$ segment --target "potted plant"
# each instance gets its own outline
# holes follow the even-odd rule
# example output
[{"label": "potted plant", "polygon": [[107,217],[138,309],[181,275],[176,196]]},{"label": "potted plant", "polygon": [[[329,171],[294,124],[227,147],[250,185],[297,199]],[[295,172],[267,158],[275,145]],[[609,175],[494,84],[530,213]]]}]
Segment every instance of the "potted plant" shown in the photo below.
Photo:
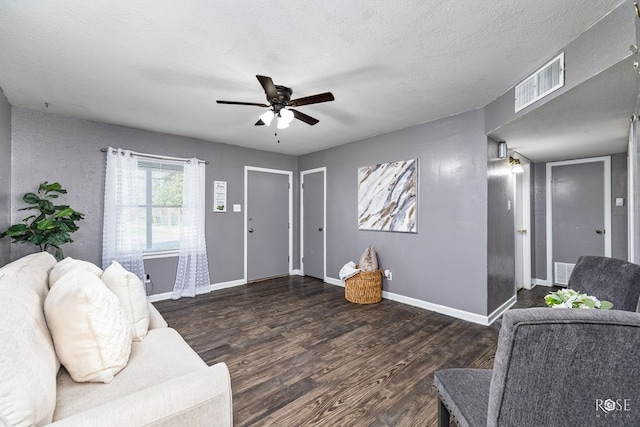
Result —
[{"label": "potted plant", "polygon": [[59,260],[64,259],[63,250],[59,247],[63,244],[73,242],[69,235],[79,229],[76,221],[84,219],[84,214],[76,211],[67,205],[55,205],[52,200],[57,199],[60,194],[68,193],[59,183],[55,182],[50,184],[45,181],[39,185],[37,193],[26,193],[22,200],[30,206],[20,209],[22,211],[36,211],[35,213],[25,218],[18,224],[13,225],[0,234],[0,238],[7,236],[11,237],[14,242],[28,242],[40,247],[40,251],[48,251],[55,247],[54,256]]}]

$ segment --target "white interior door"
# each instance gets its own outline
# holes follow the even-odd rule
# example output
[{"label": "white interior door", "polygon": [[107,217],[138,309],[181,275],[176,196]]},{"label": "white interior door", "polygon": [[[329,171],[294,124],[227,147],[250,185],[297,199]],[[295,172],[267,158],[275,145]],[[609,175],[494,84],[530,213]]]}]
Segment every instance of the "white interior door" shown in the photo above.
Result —
[{"label": "white interior door", "polygon": [[610,157],[604,157],[547,163],[547,275],[552,285],[566,286],[574,264],[580,255],[611,256],[611,186]]},{"label": "white interior door", "polygon": [[292,226],[292,199],[291,184],[292,172],[250,167],[245,167],[245,279],[249,282],[279,276],[291,274]]},{"label": "white interior door", "polygon": [[326,275],[326,255],[325,251],[326,243],[326,167],[301,172],[301,268],[304,275],[324,280]]},{"label": "white interior door", "polygon": [[523,173],[516,174],[514,182],[515,186],[515,272],[516,289],[532,289],[531,268],[531,237],[530,224],[531,220],[530,201],[530,163],[528,159],[514,154],[514,157],[519,159],[524,170]]}]

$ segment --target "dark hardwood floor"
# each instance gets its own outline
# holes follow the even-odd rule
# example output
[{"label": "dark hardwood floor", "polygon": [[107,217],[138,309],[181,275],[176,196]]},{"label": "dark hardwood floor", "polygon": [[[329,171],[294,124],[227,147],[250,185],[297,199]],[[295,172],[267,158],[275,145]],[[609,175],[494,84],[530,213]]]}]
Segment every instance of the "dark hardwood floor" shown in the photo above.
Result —
[{"label": "dark hardwood floor", "polygon": [[[433,383],[433,371],[446,367],[492,368],[498,334],[494,327],[486,327],[388,300],[372,305],[351,304],[344,299],[344,289],[311,278],[295,276],[270,280],[213,292],[208,295],[154,303],[172,328],[176,328],[208,365],[223,361],[228,365],[231,374],[235,426],[436,426],[437,396]],[[531,291],[519,291],[517,307],[541,306],[549,288],[539,287]]]}]

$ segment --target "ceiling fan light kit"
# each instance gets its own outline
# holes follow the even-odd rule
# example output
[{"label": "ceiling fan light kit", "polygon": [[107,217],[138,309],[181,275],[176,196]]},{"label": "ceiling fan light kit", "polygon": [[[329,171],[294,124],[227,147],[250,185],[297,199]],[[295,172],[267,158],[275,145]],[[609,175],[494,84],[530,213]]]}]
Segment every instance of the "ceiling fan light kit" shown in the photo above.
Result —
[{"label": "ceiling fan light kit", "polygon": [[269,110],[259,116],[261,121],[263,122],[263,125],[265,125],[269,126],[275,115],[272,109]]},{"label": "ceiling fan light kit", "polygon": [[270,77],[266,76],[256,75],[257,78],[264,90],[269,104],[233,101],[216,100],[220,104],[245,105],[263,107],[269,107],[269,110],[259,116],[259,120],[254,124],[257,126],[270,125],[274,117],[276,118],[276,125],[278,129],[284,129],[288,127],[294,118],[302,121],[312,126],[320,121],[308,115],[296,110],[289,108],[313,104],[333,101],[335,99],[332,93],[328,92],[292,100],[290,99],[293,92],[291,88],[279,85],[275,85]]}]

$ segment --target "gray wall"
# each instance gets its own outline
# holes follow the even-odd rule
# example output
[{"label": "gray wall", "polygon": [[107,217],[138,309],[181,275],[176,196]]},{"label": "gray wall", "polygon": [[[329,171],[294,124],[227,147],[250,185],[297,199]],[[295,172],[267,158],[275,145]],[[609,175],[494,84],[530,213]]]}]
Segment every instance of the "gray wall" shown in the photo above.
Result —
[{"label": "gray wall", "polygon": [[[627,154],[611,155],[611,221],[612,257],[626,260],[628,255],[628,241],[627,204],[628,200],[627,191]],[[533,217],[535,225],[534,241],[535,263],[532,267],[532,276],[536,279],[547,280],[546,221],[546,163],[537,163],[535,167]],[[624,207],[615,207],[615,200],[618,196],[625,199]]]},{"label": "gray wall", "polygon": [[[1,88],[0,89],[0,189],[0,231],[3,231],[11,225],[10,219],[11,207],[11,140],[11,107]],[[11,247],[10,238],[6,237],[0,240],[0,266],[5,264],[10,261],[10,253]]]},{"label": "gray wall", "polygon": [[[541,106],[583,82],[616,64],[630,55],[629,45],[637,43],[636,26],[632,1],[626,0],[621,5],[582,34],[574,41],[558,52],[548,58],[542,60],[532,68],[532,72],[540,67],[563,51],[565,52],[565,85],[543,99],[516,113],[514,111],[515,86],[485,107],[487,134]],[[523,75],[520,80],[525,79],[529,75]]]},{"label": "gray wall", "polygon": [[[298,179],[297,157],[249,149],[218,143],[71,118],[14,107],[12,111],[13,156],[12,181],[12,197],[15,207],[22,205],[21,196],[26,192],[31,191],[43,180],[60,182],[68,191],[64,201],[85,214],[87,219],[80,223],[80,230],[73,235],[74,242],[63,249],[66,255],[100,264],[101,258],[105,154],[99,150],[109,146],[124,148],[146,153],[180,157],[196,157],[210,162],[206,171],[207,184],[220,179],[228,182],[228,205],[241,204],[244,212],[244,165],[293,171],[293,176]],[[213,202],[212,185],[209,185],[206,197],[207,214],[206,227],[211,282],[215,283],[243,279],[244,213],[213,213],[211,207]],[[147,262],[148,271],[154,283],[154,294],[171,291],[175,277],[176,259],[161,259]],[[11,259],[15,259],[34,249],[12,245]],[[298,241],[294,239],[294,268],[298,268]],[[22,217],[14,209],[13,221],[19,221]],[[298,202],[298,193],[294,192],[294,213]],[[294,235],[298,235],[297,217],[294,221]]]},{"label": "gray wall", "polygon": [[[628,202],[627,161],[627,154],[617,154],[611,156],[611,213],[612,251],[612,257],[625,260],[628,258]],[[620,207],[615,206],[615,198],[624,198],[624,206]]]},{"label": "gray wall", "polygon": [[[484,115],[482,110],[475,110],[432,122],[299,157],[299,167],[301,171],[323,166],[327,167],[327,275],[337,279],[339,269],[348,261],[358,261],[365,248],[370,244],[376,248],[382,267],[393,271],[393,281],[383,281],[385,291],[482,315],[487,315],[487,139],[484,132]],[[419,159],[418,234],[413,234],[367,231],[359,231],[357,227],[357,167],[413,158]]]},{"label": "gray wall", "polygon": [[515,228],[514,209],[514,178],[508,159],[498,159],[498,142],[489,138],[487,149],[488,161],[487,176],[488,198],[488,218],[487,227],[488,231],[487,252],[488,277],[487,282],[487,312],[490,314],[515,295],[515,243],[514,232]]}]

